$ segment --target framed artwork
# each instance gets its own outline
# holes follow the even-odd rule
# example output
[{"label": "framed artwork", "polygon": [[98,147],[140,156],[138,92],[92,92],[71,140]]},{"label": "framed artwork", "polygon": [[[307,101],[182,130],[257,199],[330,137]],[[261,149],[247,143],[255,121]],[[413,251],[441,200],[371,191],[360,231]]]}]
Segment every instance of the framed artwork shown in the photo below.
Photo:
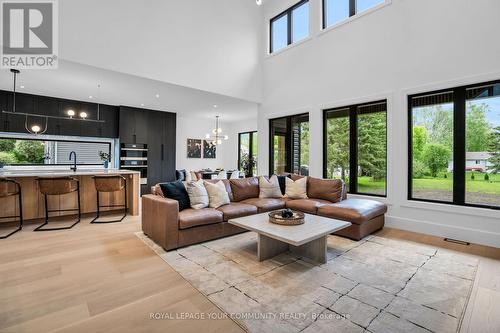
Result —
[{"label": "framed artwork", "polygon": [[202,139],[187,139],[187,158],[201,158],[202,143]]},{"label": "framed artwork", "polygon": [[203,157],[209,159],[215,159],[216,157],[216,145],[215,145],[211,142],[213,141],[203,140]]}]

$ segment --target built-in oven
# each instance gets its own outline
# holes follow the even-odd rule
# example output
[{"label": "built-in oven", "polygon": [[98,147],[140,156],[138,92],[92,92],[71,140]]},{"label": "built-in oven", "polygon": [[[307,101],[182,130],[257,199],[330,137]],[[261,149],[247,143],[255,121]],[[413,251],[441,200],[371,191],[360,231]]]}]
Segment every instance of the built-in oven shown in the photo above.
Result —
[{"label": "built-in oven", "polygon": [[147,161],[148,151],[147,144],[141,144],[121,143],[120,148],[120,168],[139,171],[141,175],[140,180],[141,185],[147,185],[147,175],[148,165]]}]

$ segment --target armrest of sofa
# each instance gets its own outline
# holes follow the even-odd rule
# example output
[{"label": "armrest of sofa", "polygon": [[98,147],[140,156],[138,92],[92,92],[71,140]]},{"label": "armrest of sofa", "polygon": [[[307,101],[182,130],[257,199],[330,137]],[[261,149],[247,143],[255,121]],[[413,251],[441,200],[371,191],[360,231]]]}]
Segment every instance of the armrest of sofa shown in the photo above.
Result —
[{"label": "armrest of sofa", "polygon": [[179,207],[177,201],[156,195],[144,195],[142,198],[142,230],[150,238],[166,250],[174,249],[178,247],[178,219]]}]

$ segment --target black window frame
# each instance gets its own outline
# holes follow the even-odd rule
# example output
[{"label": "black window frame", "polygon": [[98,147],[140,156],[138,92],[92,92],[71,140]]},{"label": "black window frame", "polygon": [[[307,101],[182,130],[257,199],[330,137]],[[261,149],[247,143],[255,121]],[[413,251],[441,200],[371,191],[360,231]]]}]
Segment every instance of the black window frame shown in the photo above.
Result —
[{"label": "black window frame", "polygon": [[[443,204],[455,206],[483,208],[496,210],[500,210],[499,206],[484,205],[465,202],[466,192],[466,172],[465,168],[466,164],[466,106],[467,98],[466,93],[468,89],[478,88],[484,86],[495,85],[500,84],[500,80],[491,81],[448,88],[408,95],[407,97],[408,119],[407,125],[408,129],[407,135],[408,141],[408,186],[407,199],[413,201]],[[412,198],[413,190],[413,115],[412,98],[425,96],[435,94],[445,93],[448,92],[453,92],[453,130],[452,134],[453,140],[453,201],[448,201],[418,198]]]},{"label": "black window frame", "polygon": [[[292,28],[293,22],[292,15],[292,11],[310,1],[308,0],[301,0],[301,1],[292,6],[270,19],[269,24],[269,53],[271,54],[275,52],[273,49],[273,22],[283,17],[283,16],[287,16],[287,45],[279,50],[286,48],[293,43]],[[309,30],[308,36],[311,34]]]},{"label": "black window frame", "polygon": [[254,133],[258,133],[258,131],[247,131],[245,132],[239,132],[238,135],[238,170],[241,170],[241,136],[247,134],[249,135],[249,156],[254,156],[253,147],[253,135]]},{"label": "black window frame", "polygon": [[[342,21],[336,23],[329,26],[326,25],[327,11],[327,1],[329,0],[322,0],[322,28],[323,30],[335,25],[341,23]],[[358,14],[356,6],[356,0],[346,0],[349,1],[349,17],[345,19],[347,19]],[[376,5],[370,8],[374,8],[377,6],[381,5],[382,3]],[[384,0],[383,4],[387,2],[387,0]]]},{"label": "black window frame", "polygon": [[[329,116],[329,113],[340,112],[344,113],[343,117],[349,117],[349,180],[348,193],[351,194],[387,198],[387,188],[388,178],[387,171],[388,145],[387,110],[387,99],[361,103],[326,109],[323,110],[323,178],[328,178],[327,153],[327,149],[326,145],[327,141],[327,120],[335,117]],[[352,176],[351,170],[358,170],[358,108],[375,104],[380,104],[385,102],[386,126],[386,143],[385,158],[386,162],[385,179],[385,194],[378,194],[361,192],[357,190],[358,185],[357,172],[355,172],[355,177]]]},{"label": "black window frame", "polygon": [[287,129],[285,135],[285,147],[287,155],[286,156],[286,163],[285,172],[289,173],[293,173],[293,148],[292,144],[293,138],[292,124],[294,119],[299,119],[299,120],[307,118],[307,121],[299,121],[299,123],[304,122],[309,122],[309,112],[303,113],[269,119],[269,175],[274,174],[274,139],[273,141],[274,132],[272,128],[272,122],[281,119],[285,119]]}]

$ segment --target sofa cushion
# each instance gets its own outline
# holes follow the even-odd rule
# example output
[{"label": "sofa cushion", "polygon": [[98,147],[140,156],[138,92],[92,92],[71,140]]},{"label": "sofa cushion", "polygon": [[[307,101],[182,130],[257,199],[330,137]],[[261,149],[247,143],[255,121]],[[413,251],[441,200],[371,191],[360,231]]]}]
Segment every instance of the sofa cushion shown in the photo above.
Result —
[{"label": "sofa cushion", "polygon": [[223,221],[223,213],[215,209],[210,208],[196,209],[189,208],[182,211],[178,213],[179,221],[179,229],[185,229],[193,227],[211,224],[218,223]]},{"label": "sofa cushion", "polygon": [[225,187],[229,197],[230,201],[233,201],[233,196],[232,189],[230,183],[231,182],[227,179],[211,179],[207,180],[203,180],[206,182],[212,183],[214,184],[220,181],[222,181]]},{"label": "sofa cushion", "polygon": [[236,202],[234,202],[220,207],[216,209],[222,212],[224,221],[228,221],[230,219],[256,214],[258,211],[257,207],[253,205]]},{"label": "sofa cushion", "polygon": [[161,189],[165,197],[175,200],[179,201],[179,212],[185,209],[190,208],[190,202],[188,194],[184,185],[182,181],[178,180],[178,181],[163,183],[160,184]]},{"label": "sofa cushion", "polygon": [[236,202],[251,198],[258,198],[259,194],[259,183],[257,177],[249,177],[251,178],[237,179],[230,179],[230,182],[233,195],[233,200]]},{"label": "sofa cushion", "polygon": [[293,199],[306,199],[308,198],[307,193],[307,178],[302,178],[295,181],[289,178],[286,178],[286,189],[285,187],[287,197]]},{"label": "sofa cushion", "polygon": [[297,199],[295,200],[290,200],[286,201],[286,207],[291,209],[293,210],[297,210],[305,213],[316,214],[317,214],[318,208],[323,205],[330,204],[331,204],[331,202],[326,200],[318,199]]},{"label": "sofa cushion", "polygon": [[338,202],[342,200],[343,188],[343,181],[339,179],[321,179],[312,177],[308,177],[307,190],[307,197],[312,198],[327,200],[333,203]]},{"label": "sofa cushion", "polygon": [[218,182],[214,183],[205,182],[205,187],[208,193],[209,201],[209,208],[216,208],[230,203],[230,200],[224,184],[219,180]]},{"label": "sofa cushion", "polygon": [[272,175],[268,180],[267,177],[261,176],[259,178],[259,198],[279,198],[283,197],[283,195],[280,188],[278,179],[276,175]]},{"label": "sofa cushion", "polygon": [[281,199],[271,198],[249,198],[251,199],[246,199],[241,202],[242,203],[253,205],[257,207],[259,213],[285,208],[285,200]]},{"label": "sofa cushion", "polygon": [[209,206],[209,198],[208,193],[205,187],[203,180],[198,180],[200,181],[195,181],[187,182],[185,186],[189,196],[191,208],[196,209],[200,209],[205,208]]},{"label": "sofa cushion", "polygon": [[386,205],[377,201],[362,199],[347,199],[336,203],[320,206],[318,209],[318,215],[336,219],[344,220],[358,225],[363,223],[385,213],[388,210]]}]

